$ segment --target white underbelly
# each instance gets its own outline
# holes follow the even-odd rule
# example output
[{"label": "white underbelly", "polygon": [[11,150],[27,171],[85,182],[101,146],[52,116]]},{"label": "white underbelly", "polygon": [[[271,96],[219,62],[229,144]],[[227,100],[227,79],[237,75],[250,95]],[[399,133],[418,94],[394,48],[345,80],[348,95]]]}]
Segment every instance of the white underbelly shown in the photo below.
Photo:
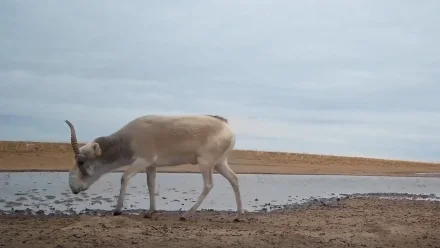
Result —
[{"label": "white underbelly", "polygon": [[172,156],[173,157],[168,156],[158,157],[154,166],[157,167],[176,166],[186,164],[196,164],[197,162],[195,154],[189,155],[184,154],[186,155]]}]

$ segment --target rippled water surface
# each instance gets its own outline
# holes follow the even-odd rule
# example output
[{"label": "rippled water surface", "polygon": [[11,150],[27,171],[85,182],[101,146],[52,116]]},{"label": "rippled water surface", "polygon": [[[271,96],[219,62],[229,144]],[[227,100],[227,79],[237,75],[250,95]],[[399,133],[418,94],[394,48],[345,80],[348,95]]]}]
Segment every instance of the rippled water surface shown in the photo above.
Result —
[{"label": "rippled water surface", "polygon": [[[392,193],[429,194],[440,196],[440,178],[420,177],[331,176],[327,175],[263,175],[241,174],[239,178],[244,208],[249,211],[258,211],[269,206],[304,202],[312,197],[319,198],[337,196],[341,194],[368,193]],[[87,209],[93,209],[112,210],[119,192],[121,173],[111,173],[104,176],[93,185],[86,192],[76,195],[72,194],[68,186],[68,172],[14,172],[12,173],[0,173],[0,210],[23,210],[28,208],[35,211],[42,210],[48,213],[58,210],[65,211],[69,209],[77,212]],[[202,176],[198,174],[188,174],[158,173],[156,180],[156,200],[157,208],[161,210],[188,210],[200,194],[203,185]],[[236,210],[235,200],[232,189],[227,180],[220,175],[214,174],[214,187],[199,209]],[[149,200],[145,174],[138,174],[130,180],[125,200],[124,209],[149,209]]]}]

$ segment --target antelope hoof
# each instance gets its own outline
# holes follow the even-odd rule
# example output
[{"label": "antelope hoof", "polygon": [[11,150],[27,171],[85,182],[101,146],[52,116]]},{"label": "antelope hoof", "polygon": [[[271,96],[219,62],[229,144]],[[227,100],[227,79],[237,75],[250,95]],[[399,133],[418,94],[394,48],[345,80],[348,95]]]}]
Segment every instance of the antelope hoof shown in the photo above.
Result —
[{"label": "antelope hoof", "polygon": [[240,213],[236,215],[233,221],[234,222],[242,222],[244,217],[244,214],[242,213]]},{"label": "antelope hoof", "polygon": [[118,216],[122,214],[122,211],[119,211],[117,210],[113,212],[113,216]]},{"label": "antelope hoof", "polygon": [[155,211],[148,211],[144,216],[144,218],[150,218],[148,219],[152,218],[153,214],[157,212]]},{"label": "antelope hoof", "polygon": [[187,219],[183,216],[181,216],[180,219],[180,221],[186,221]]}]

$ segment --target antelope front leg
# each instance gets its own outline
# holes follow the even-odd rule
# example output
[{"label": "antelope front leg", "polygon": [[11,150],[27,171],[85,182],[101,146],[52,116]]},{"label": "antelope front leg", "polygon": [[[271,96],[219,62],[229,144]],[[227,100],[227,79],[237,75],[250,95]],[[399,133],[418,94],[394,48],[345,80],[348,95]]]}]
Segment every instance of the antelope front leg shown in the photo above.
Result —
[{"label": "antelope front leg", "polygon": [[147,176],[147,182],[149,197],[150,201],[150,205],[149,209],[145,215],[143,216],[146,218],[151,218],[154,213],[156,212],[155,193],[155,187],[156,171],[156,167],[151,166],[149,167],[148,167],[146,172]]},{"label": "antelope front leg", "polygon": [[181,222],[186,220],[194,214],[197,209],[201,204],[209,193],[213,187],[213,178],[212,180],[213,174],[213,166],[209,164],[200,164],[199,166],[203,179],[203,189],[198,199],[194,205],[185,213],[180,217]]},{"label": "antelope front leg", "polygon": [[123,174],[121,178],[121,185],[120,192],[115,210],[114,211],[113,215],[121,215],[122,213],[123,204],[126,192],[126,190],[129,180],[139,172],[147,168],[152,164],[145,161],[146,160],[140,159],[134,162]]}]

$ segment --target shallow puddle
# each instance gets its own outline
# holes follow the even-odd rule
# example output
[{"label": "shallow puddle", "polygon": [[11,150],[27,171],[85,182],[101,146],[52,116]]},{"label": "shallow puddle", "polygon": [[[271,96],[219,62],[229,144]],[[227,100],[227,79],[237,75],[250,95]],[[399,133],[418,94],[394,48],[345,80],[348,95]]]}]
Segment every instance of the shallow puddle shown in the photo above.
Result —
[{"label": "shallow puddle", "polygon": [[[281,206],[296,203],[302,203],[313,198],[337,197],[343,195],[374,193],[402,193],[440,196],[440,178],[418,177],[349,176],[321,175],[263,175],[241,174],[239,176],[243,205],[246,210],[251,211],[269,210]],[[35,212],[39,211],[46,214],[58,211],[78,212],[89,209],[112,210],[115,204],[119,193],[121,173],[111,173],[104,176],[100,179],[85,192],[75,195],[70,192],[67,172],[19,172],[7,173],[0,173],[0,209],[5,211],[30,209]],[[157,208],[161,210],[188,210],[198,198],[203,186],[202,176],[198,174],[188,174],[158,173],[156,180],[156,200]],[[213,188],[202,204],[199,209],[229,210],[236,210],[235,198],[231,187],[226,179],[215,173]],[[149,200],[145,174],[138,174],[130,180],[125,201],[125,209],[149,209]]]}]

